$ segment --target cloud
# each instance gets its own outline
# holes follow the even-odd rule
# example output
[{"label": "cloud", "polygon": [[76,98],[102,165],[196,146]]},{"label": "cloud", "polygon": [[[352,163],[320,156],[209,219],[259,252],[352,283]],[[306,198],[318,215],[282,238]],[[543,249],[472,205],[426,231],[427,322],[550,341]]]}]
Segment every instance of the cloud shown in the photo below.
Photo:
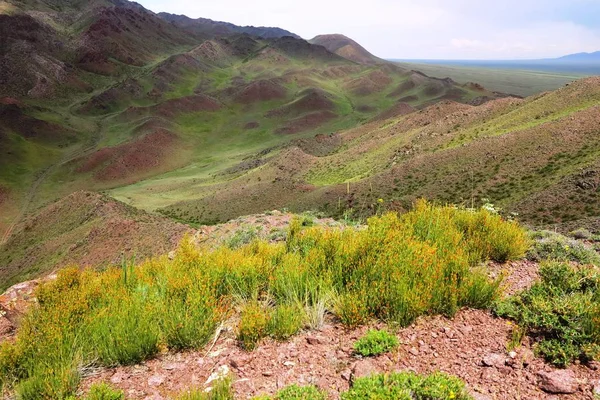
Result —
[{"label": "cloud", "polygon": [[224,0],[217,2],[198,2],[194,0],[137,0],[153,11],[164,11],[196,17],[203,17],[245,25],[279,26],[309,39],[321,33],[341,33],[353,38],[375,54],[385,58],[496,59],[553,57],[576,52],[600,50],[600,20],[591,16],[600,14],[600,0],[504,0],[500,2],[472,0],[372,0],[365,2],[342,0],[304,0],[300,2],[283,2],[279,0]]}]

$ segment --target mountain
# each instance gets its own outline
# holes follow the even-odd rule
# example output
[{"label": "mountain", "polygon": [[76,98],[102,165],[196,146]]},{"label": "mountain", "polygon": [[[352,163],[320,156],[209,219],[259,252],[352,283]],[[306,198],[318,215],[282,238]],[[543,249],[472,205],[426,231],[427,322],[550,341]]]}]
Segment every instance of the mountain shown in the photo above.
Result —
[{"label": "mountain", "polygon": [[201,37],[228,36],[243,33],[253,36],[268,39],[289,36],[300,39],[300,36],[283,29],[275,27],[238,26],[230,23],[210,20],[205,18],[199,18],[193,19],[183,15],[178,15],[162,12],[157,15],[176,26]]},{"label": "mountain", "polygon": [[[575,82],[559,90],[523,99],[509,98],[493,100],[481,105],[462,104],[451,100],[438,102],[422,109],[398,108],[397,112],[352,128],[295,141],[286,146],[258,154],[230,169],[212,181],[199,182],[191,187],[197,199],[178,202],[162,209],[167,215],[201,221],[224,220],[265,208],[287,208],[297,211],[318,209],[328,215],[341,215],[350,209],[358,216],[370,215],[377,206],[377,199],[384,199],[389,208],[403,210],[408,209],[414,200],[423,197],[449,203],[466,204],[492,202],[506,211],[518,213],[519,219],[532,226],[557,228],[567,231],[583,225],[594,231],[600,229],[599,175],[600,141],[598,130],[600,111],[600,78],[594,77]],[[114,194],[121,198],[132,195],[130,190],[115,190]]]},{"label": "mountain", "polygon": [[353,40],[341,34],[327,34],[325,35],[320,35],[310,40],[310,43],[323,46],[324,47],[331,52],[339,55],[354,62],[367,65],[383,63],[385,61],[376,57],[370,53],[363,47]]},{"label": "mountain", "polygon": [[[137,4],[122,0],[74,0],[23,1],[11,0],[11,11],[0,14],[5,56],[1,59],[0,114],[0,224],[5,242],[27,214],[77,190],[110,190],[120,187],[127,203],[139,198],[138,187],[153,186],[145,194],[159,193],[154,180],[168,174],[179,177],[167,185],[179,183],[172,196],[145,203],[150,211],[197,198],[188,188],[197,182],[217,182],[234,171],[242,174],[256,166],[256,154],[285,149],[290,143],[351,128],[376,118],[384,118],[446,100],[477,104],[499,96],[482,88],[459,85],[448,79],[437,79],[386,63],[371,63],[363,57],[364,65],[348,59],[352,53],[339,50],[335,53],[278,28],[253,28],[154,13]],[[183,220],[220,220],[220,215],[178,215]],[[328,153],[326,145],[315,153]]]},{"label": "mountain", "polygon": [[568,55],[557,58],[556,60],[564,61],[583,62],[600,62],[600,51],[589,53],[585,53],[587,52],[572,54]]}]

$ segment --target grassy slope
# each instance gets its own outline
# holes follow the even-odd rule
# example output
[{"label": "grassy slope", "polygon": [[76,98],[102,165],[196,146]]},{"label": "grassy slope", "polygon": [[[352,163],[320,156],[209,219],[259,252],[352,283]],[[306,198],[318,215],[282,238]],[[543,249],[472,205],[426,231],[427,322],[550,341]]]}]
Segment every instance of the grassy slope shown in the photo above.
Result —
[{"label": "grassy slope", "polygon": [[[291,207],[298,210],[320,208],[334,215],[349,207],[360,213],[372,212],[379,197],[396,207],[407,208],[413,200],[421,196],[456,203],[482,202],[487,199],[511,211],[519,211],[526,222],[538,225],[563,224],[598,215],[596,196],[598,184],[594,167],[600,154],[598,135],[598,105],[600,101],[600,82],[598,78],[590,78],[573,84],[558,91],[522,100],[502,99],[476,107],[449,102],[442,103],[405,116],[368,124],[336,134],[326,140],[337,142],[329,155],[316,157],[297,147],[286,148],[271,157],[263,157],[260,166],[194,185],[190,189],[199,200],[180,203],[167,208],[168,213],[184,219],[208,221],[275,207]],[[554,194],[539,202],[539,197],[548,190],[564,193],[562,197]]]},{"label": "grassy slope", "polygon": [[449,77],[456,81],[461,83],[472,82],[476,82],[491,90],[523,96],[530,96],[544,91],[555,90],[575,80],[580,79],[586,75],[571,73],[506,69],[500,69],[477,67],[471,67],[451,65],[441,65],[414,63],[399,62],[398,65],[410,69],[418,70],[430,76],[440,78]]},{"label": "grassy slope", "polygon": [[[177,163],[159,160],[160,168],[129,174],[126,180],[103,181],[96,179],[97,169],[83,175],[76,170],[84,160],[66,164],[50,178],[45,186],[51,193],[47,198],[58,195],[50,189],[59,187],[63,193],[85,188],[105,189],[126,184],[123,188],[112,191],[116,197],[147,209],[151,209],[194,197],[192,184],[207,181],[218,182],[222,172],[259,152],[286,144],[298,138],[309,138],[319,133],[328,133],[347,129],[364,122],[396,103],[400,95],[387,96],[408,79],[407,73],[399,68],[361,66],[333,56],[330,60],[315,60],[311,57],[295,56],[275,47],[275,55],[252,52],[249,57],[231,57],[221,63],[184,53],[185,59],[170,63],[164,60],[145,67],[132,76],[128,82],[115,85],[108,91],[95,93],[70,105],[70,110],[98,124],[97,148],[114,147],[139,138],[149,132],[139,128],[146,122],[158,123],[177,135],[182,150],[172,154]],[[308,125],[293,135],[278,134],[277,130],[294,122],[295,118],[304,118],[319,109],[296,110],[291,114],[266,118],[268,112],[301,100],[304,89],[319,89],[332,105],[333,118],[314,126]],[[154,107],[160,107],[175,99],[193,95],[199,92],[209,95],[223,105],[218,111],[205,111],[173,110],[169,115],[157,115]],[[241,103],[235,100],[236,93],[256,81],[273,81],[286,90],[285,98]],[[408,89],[400,96],[414,96],[411,105],[418,107],[445,96],[454,86],[450,85],[434,93],[426,92],[423,85]],[[463,101],[467,101],[489,93],[462,88]],[[142,94],[131,95],[125,88],[132,81],[144,89]],[[93,108],[95,99],[106,100],[106,93],[110,93],[106,111]],[[385,82],[372,82],[372,73],[381,73]],[[130,106],[143,108],[133,118],[128,113]],[[248,130],[243,127],[250,122],[259,122],[258,128]],[[151,98],[143,93],[160,92],[159,98]],[[258,42],[259,50],[269,45],[265,42]],[[283,62],[276,61],[274,57],[283,58]],[[160,174],[171,169],[166,175]]]}]

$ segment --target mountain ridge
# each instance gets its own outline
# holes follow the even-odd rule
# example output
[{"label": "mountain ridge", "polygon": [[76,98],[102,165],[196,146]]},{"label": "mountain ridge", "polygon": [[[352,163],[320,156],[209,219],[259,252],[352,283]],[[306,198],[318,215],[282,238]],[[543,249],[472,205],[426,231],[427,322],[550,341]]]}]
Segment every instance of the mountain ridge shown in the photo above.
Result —
[{"label": "mountain ridge", "polygon": [[308,42],[323,46],[331,52],[358,63],[368,65],[385,63],[387,62],[373,55],[362,46],[355,41],[344,35],[340,34],[323,34],[315,37]]}]

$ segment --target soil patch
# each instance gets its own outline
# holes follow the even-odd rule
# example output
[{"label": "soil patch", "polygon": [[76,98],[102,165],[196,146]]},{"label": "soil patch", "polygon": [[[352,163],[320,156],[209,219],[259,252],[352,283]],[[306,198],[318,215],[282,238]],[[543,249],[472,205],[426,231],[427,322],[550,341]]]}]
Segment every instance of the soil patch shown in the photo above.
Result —
[{"label": "soil patch", "polygon": [[250,130],[258,128],[260,125],[258,122],[254,121],[250,122],[249,122],[244,125],[244,129],[246,130]]},{"label": "soil patch", "polygon": [[278,134],[293,134],[307,130],[316,128],[337,117],[337,114],[330,111],[321,111],[312,113],[296,118],[292,120],[287,124],[283,127],[279,128],[275,131]]},{"label": "soil patch", "polygon": [[285,98],[287,91],[283,86],[271,80],[259,80],[251,83],[242,89],[235,95],[233,100],[238,103],[247,104],[252,104],[258,102],[267,101]]},{"label": "soil patch", "polygon": [[333,102],[328,98],[328,94],[322,90],[311,88],[301,92],[298,99],[282,107],[269,111],[265,116],[270,117],[297,116],[307,112],[329,110],[333,110],[335,106]]},{"label": "soil patch", "polygon": [[136,140],[122,145],[102,149],[86,157],[83,162],[75,171],[81,173],[89,172],[95,170],[94,177],[101,181],[112,181],[135,177],[137,175],[142,174],[161,167],[166,158],[177,144],[178,138],[175,134],[165,129],[159,129]]}]

